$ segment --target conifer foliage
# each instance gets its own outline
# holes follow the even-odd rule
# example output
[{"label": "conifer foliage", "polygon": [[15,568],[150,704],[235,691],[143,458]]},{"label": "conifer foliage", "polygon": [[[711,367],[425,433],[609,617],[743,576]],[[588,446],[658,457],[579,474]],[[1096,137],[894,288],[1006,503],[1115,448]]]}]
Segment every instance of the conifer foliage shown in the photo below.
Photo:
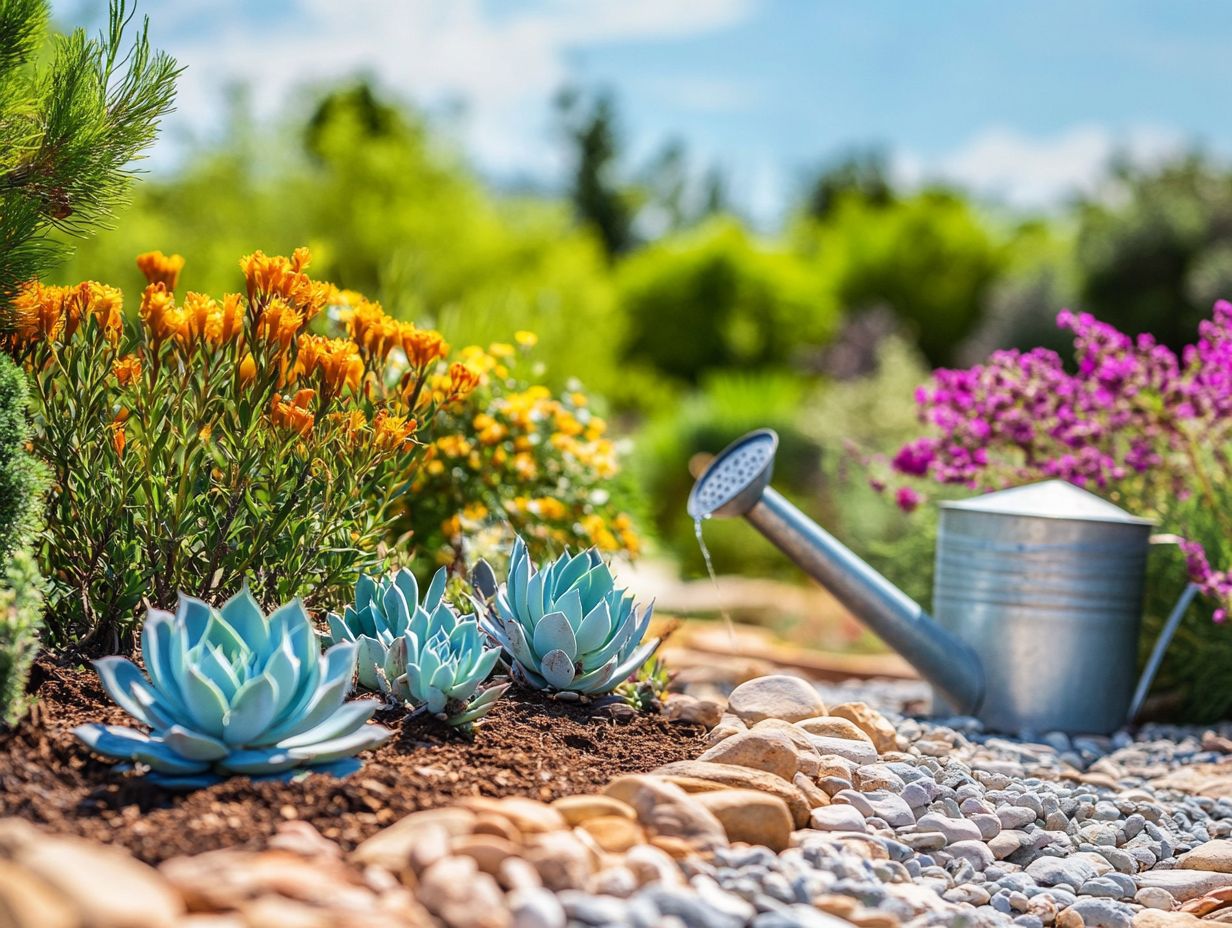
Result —
[{"label": "conifer foliage", "polygon": [[147,20],[137,32],[132,28],[134,13],[126,0],[111,0],[107,25],[97,38],[89,38],[83,29],[49,38],[49,0],[0,0],[0,323],[8,323],[8,306],[21,283],[43,276],[61,257],[65,246],[57,231],[80,238],[105,221],[123,197],[132,174],[130,165],[155,138],[159,120],[171,110],[178,68],[173,58],[150,47]]}]

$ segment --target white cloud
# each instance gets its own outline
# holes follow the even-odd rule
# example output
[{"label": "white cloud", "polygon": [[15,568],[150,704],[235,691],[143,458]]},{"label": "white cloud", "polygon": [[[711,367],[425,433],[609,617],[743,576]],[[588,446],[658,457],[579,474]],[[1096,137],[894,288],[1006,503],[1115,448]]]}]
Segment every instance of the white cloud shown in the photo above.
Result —
[{"label": "white cloud", "polygon": [[1185,142],[1179,133],[1151,126],[1138,127],[1119,134],[1103,126],[1081,125],[1049,137],[1032,137],[1014,129],[999,127],[983,130],[962,145],[939,158],[924,159],[907,152],[895,157],[895,175],[911,187],[932,179],[955,183],[978,194],[1018,207],[1036,208],[1053,206],[1074,194],[1095,192],[1106,177],[1110,160],[1119,154],[1138,164],[1153,164],[1179,151]]},{"label": "white cloud", "polygon": [[[421,104],[464,103],[460,141],[484,168],[502,174],[521,171],[548,174],[555,148],[547,130],[549,99],[569,78],[571,53],[616,42],[665,40],[702,33],[739,23],[751,14],[756,0],[548,0],[523,11],[508,15],[477,0],[294,0],[294,12],[265,27],[242,15],[199,17],[195,34],[186,22],[183,31],[159,39],[188,69],[181,81],[176,126],[198,129],[213,124],[222,110],[220,89],[239,80],[251,87],[258,116],[274,115],[298,86],[361,73],[375,77],[381,85]],[[229,24],[222,31],[209,27],[219,21]]]}]

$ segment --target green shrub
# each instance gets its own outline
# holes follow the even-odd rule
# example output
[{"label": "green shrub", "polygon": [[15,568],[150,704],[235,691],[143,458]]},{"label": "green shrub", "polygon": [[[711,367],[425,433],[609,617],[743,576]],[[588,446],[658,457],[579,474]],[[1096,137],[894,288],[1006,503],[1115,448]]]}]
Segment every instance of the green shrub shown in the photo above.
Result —
[{"label": "green shrub", "polygon": [[30,665],[37,650],[42,613],[42,586],[33,553],[46,477],[43,469],[25,449],[31,433],[28,417],[28,393],[24,374],[10,359],[0,354],[0,722],[13,724],[25,708],[25,684]]}]

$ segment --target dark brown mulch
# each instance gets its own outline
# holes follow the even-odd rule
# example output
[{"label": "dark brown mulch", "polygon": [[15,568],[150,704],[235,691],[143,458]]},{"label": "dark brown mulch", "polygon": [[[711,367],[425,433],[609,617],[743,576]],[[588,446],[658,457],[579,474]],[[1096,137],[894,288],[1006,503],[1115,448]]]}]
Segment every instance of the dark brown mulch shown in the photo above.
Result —
[{"label": "dark brown mulch", "polygon": [[535,693],[513,689],[497,705],[471,741],[431,719],[409,719],[399,711],[380,719],[397,733],[377,751],[365,753],[363,770],[344,779],[315,774],[298,783],[253,782],[240,777],[188,794],[158,788],[93,757],[69,732],[74,725],[95,721],[126,725],[132,721],[105,696],[92,670],[68,670],[39,663],[33,680],[38,701],[30,717],[0,739],[0,816],[17,816],[57,831],[124,845],[145,861],[157,862],[175,855],[232,846],[260,848],[281,820],[302,818],[347,849],[412,811],[444,805],[464,796],[528,796],[543,800],[595,790],[622,773],[644,772],[669,762],[695,757],[702,749],[702,729],[643,714],[620,723],[595,707],[549,700]]}]

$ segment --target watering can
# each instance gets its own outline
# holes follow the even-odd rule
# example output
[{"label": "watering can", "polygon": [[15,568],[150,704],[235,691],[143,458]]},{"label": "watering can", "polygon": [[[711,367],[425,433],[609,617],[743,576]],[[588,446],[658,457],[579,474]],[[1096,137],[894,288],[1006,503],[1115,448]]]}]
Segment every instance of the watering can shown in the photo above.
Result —
[{"label": "watering can", "polygon": [[934,711],[976,716],[991,730],[1106,734],[1136,716],[1173,633],[1198,589],[1189,584],[1169,618],[1135,690],[1134,682],[1141,620],[1144,575],[1153,524],[1066,482],[1051,480],[941,505],[932,616],[769,486],[778,439],[773,430],[762,429],[738,439],[715,458],[697,480],[689,496],[688,511],[695,519],[742,516],[910,663],[934,689]]}]

